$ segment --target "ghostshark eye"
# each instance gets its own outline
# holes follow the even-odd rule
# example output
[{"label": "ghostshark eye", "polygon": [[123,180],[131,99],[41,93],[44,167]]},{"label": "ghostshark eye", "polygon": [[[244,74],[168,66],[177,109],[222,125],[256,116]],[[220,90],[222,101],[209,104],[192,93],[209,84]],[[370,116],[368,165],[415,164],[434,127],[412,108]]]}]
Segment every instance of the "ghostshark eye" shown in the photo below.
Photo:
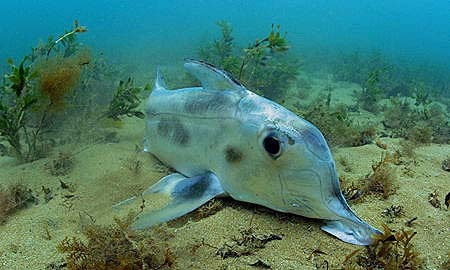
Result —
[{"label": "ghostshark eye", "polygon": [[270,156],[274,158],[278,158],[280,156],[281,152],[281,144],[279,139],[273,134],[269,134],[268,136],[264,138],[263,142],[263,146],[265,150]]}]

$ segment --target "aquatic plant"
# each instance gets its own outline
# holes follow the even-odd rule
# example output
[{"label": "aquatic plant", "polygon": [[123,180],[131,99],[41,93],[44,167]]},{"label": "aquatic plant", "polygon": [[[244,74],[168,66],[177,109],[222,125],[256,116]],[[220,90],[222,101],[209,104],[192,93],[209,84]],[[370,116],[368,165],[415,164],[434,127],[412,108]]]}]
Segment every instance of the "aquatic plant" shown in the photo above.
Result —
[{"label": "aquatic plant", "polygon": [[49,56],[52,50],[57,44],[61,43],[65,48],[64,54],[63,52],[64,57],[67,57],[71,55],[75,52],[77,52],[75,43],[76,35],[80,33],[83,33],[87,31],[87,28],[84,26],[80,26],[77,20],[74,21],[74,26],[73,30],[67,32],[54,41],[49,39],[48,45],[48,49],[46,55]]},{"label": "aquatic plant", "polygon": [[387,223],[393,223],[395,218],[399,217],[404,215],[404,210],[403,206],[399,205],[391,205],[391,206],[382,211],[382,215],[386,216],[388,219]]},{"label": "aquatic plant", "polygon": [[427,105],[426,107],[427,119],[423,121],[431,130],[431,142],[435,143],[446,144],[450,144],[450,116],[440,104],[434,102]]},{"label": "aquatic plant", "polygon": [[170,268],[176,266],[176,259],[168,246],[167,240],[171,237],[163,230],[152,230],[151,234],[148,232],[139,232],[131,230],[130,226],[136,216],[131,213],[128,217],[122,220],[117,218],[114,219],[114,224],[108,226],[94,225],[88,225],[83,230],[84,240],[75,237],[71,238],[67,237],[57,246],[58,251],[66,254],[67,268],[70,270],[99,270],[147,269],[157,269]]},{"label": "aquatic plant", "polygon": [[364,66],[363,62],[364,60],[360,53],[356,51],[349,54],[345,54],[338,56],[333,66],[333,74],[335,79],[339,81],[345,81],[357,83],[362,84],[367,75],[363,72],[361,67]]},{"label": "aquatic plant", "polygon": [[233,74],[237,74],[239,67],[241,61],[238,56],[233,55],[234,44],[233,43],[234,38],[232,35],[232,27],[228,22],[224,21],[219,21],[215,24],[220,27],[221,33],[221,39],[216,39],[211,43],[204,47],[200,48],[198,54],[200,58],[214,64],[219,67]]},{"label": "aquatic plant", "polygon": [[439,198],[439,194],[437,190],[434,190],[434,191],[428,194],[428,201],[433,207],[437,208],[441,208],[441,203]]},{"label": "aquatic plant", "polygon": [[[32,82],[36,78],[36,73],[31,71],[31,65],[24,66],[28,59],[26,56],[18,67],[15,66],[12,60],[7,60],[11,68],[11,72],[5,75],[2,87],[0,89],[0,138],[5,139],[9,144],[10,148],[4,146],[6,154],[16,157],[20,161],[28,161],[33,159],[37,156],[36,139],[39,134],[40,129],[38,128],[33,132],[28,132],[26,125],[26,114],[31,107],[37,102],[37,97],[30,89]],[[24,149],[22,141],[22,132],[26,137],[27,149]]]},{"label": "aquatic plant", "polygon": [[117,121],[121,120],[121,117],[125,116],[132,117],[137,117],[142,119],[145,117],[144,113],[138,110],[137,109],[141,101],[139,95],[143,90],[147,90],[150,88],[148,85],[144,87],[135,87],[133,79],[131,77],[126,81],[120,81],[116,91],[107,111],[104,115],[107,117]]},{"label": "aquatic plant", "polygon": [[414,250],[411,241],[417,233],[412,231],[402,229],[398,232],[393,232],[387,225],[383,225],[384,230],[383,234],[377,235],[374,236],[374,243],[364,248],[355,250],[351,254],[347,255],[344,261],[344,265],[348,268],[357,265],[366,269],[407,269],[412,270],[417,269],[421,269],[422,263],[418,252]]},{"label": "aquatic plant", "polygon": [[414,88],[413,97],[415,100],[415,106],[421,106],[419,105],[425,106],[430,104],[431,102],[431,100],[429,98],[429,93],[425,91],[423,86],[417,86]]},{"label": "aquatic plant", "polygon": [[441,164],[441,168],[445,171],[450,171],[450,156],[449,156],[443,160]]},{"label": "aquatic plant", "polygon": [[54,158],[51,163],[47,164],[46,163],[46,168],[49,170],[52,175],[57,176],[62,176],[66,175],[73,170],[74,164],[72,156],[70,154],[62,152],[59,152],[58,156],[55,160]]},{"label": "aquatic plant", "polygon": [[370,124],[361,125],[353,121],[353,119],[350,115],[348,106],[341,104],[335,106],[331,106],[331,94],[329,94],[325,97],[321,96],[307,106],[303,107],[292,108],[293,111],[312,123],[321,130],[328,143],[332,146],[359,146],[371,143],[376,134],[375,128]]},{"label": "aquatic plant", "polygon": [[61,110],[65,107],[64,98],[76,87],[80,80],[82,71],[82,66],[90,62],[89,55],[85,52],[81,52],[68,57],[58,56],[51,57],[47,59],[44,59],[37,63],[35,69],[38,74],[37,90],[49,100],[49,108],[53,110]]},{"label": "aquatic plant", "polygon": [[236,55],[233,54],[234,46],[231,26],[227,23],[221,20],[218,24],[221,29],[222,35],[221,39],[218,39],[199,50],[199,57],[204,60],[217,66],[229,72],[236,78],[249,88],[264,96],[274,99],[279,99],[284,95],[290,83],[295,81],[299,66],[298,61],[292,54],[288,58],[285,54],[289,49],[286,37],[286,33],[282,34],[279,24],[276,28],[273,24],[272,29],[266,37],[259,39]]},{"label": "aquatic plant", "polygon": [[425,100],[426,105],[420,103],[419,105],[411,104],[408,99],[396,97],[390,99],[391,105],[385,110],[383,124],[385,128],[392,132],[392,136],[405,138],[414,142],[415,143],[424,144],[432,142],[439,143],[450,143],[450,121],[448,115],[442,107],[442,106],[434,102],[430,103]]},{"label": "aquatic plant", "polygon": [[[336,80],[352,82],[360,85],[364,88],[367,88],[368,79],[375,72],[382,71],[377,76],[377,84],[382,91],[382,96],[388,97],[400,95],[403,96],[411,96],[411,85],[416,77],[404,66],[396,65],[394,60],[388,58],[379,51],[375,50],[368,54],[356,51],[349,54],[338,55],[332,66],[332,71]],[[362,93],[365,94],[372,94],[370,93]]]},{"label": "aquatic plant", "polygon": [[251,227],[241,231],[239,237],[234,237],[232,240],[233,243],[223,243],[225,244],[217,249],[216,254],[220,256],[224,259],[230,257],[237,257],[250,255],[254,253],[259,249],[264,248],[267,243],[276,240],[282,240],[282,236],[274,234],[256,234]]},{"label": "aquatic plant", "polygon": [[[8,59],[8,63],[11,69],[10,73],[4,75],[4,83],[1,88],[4,92],[6,89],[4,88],[8,87],[13,90],[17,96],[21,96],[23,91],[26,87],[30,87],[32,80],[37,77],[37,73],[31,70],[31,64],[25,66],[25,63],[29,62],[29,57],[25,56],[18,66],[15,66],[12,59]],[[8,85],[5,80],[9,81]]]},{"label": "aquatic plant", "polygon": [[428,144],[432,142],[432,129],[426,123],[420,122],[417,125],[411,128],[407,131],[406,137],[410,140],[416,143],[421,144]]},{"label": "aquatic plant", "polygon": [[399,144],[400,147],[399,152],[400,156],[402,157],[406,157],[414,160],[415,158],[415,151],[414,151],[417,146],[417,144],[411,141],[406,140],[402,140]]},{"label": "aquatic plant", "polygon": [[37,198],[34,196],[32,191],[27,186],[20,184],[13,184],[5,188],[0,187],[0,224],[4,223],[10,215],[17,211],[30,205],[37,202]]},{"label": "aquatic plant", "polygon": [[[2,153],[15,157],[21,162],[27,162],[35,160],[43,156],[48,149],[49,145],[48,140],[43,134],[50,129],[50,112],[62,108],[64,95],[71,90],[79,80],[81,71],[81,65],[88,63],[87,54],[82,54],[65,57],[58,55],[48,57],[50,51],[45,51],[41,48],[56,48],[56,44],[60,43],[68,46],[68,39],[73,40],[69,43],[75,47],[74,36],[82,30],[78,30],[72,34],[59,39],[51,47],[49,44],[43,45],[39,48],[33,48],[32,53],[24,57],[17,67],[12,60],[8,60],[11,71],[3,76],[3,83],[0,89],[0,139],[6,141],[8,145],[2,144]],[[48,43],[53,43],[50,37]]]},{"label": "aquatic plant", "polygon": [[378,69],[370,72],[365,82],[361,91],[355,91],[354,94],[358,105],[363,109],[372,112],[377,112],[379,109],[378,101],[379,102],[382,96],[383,92],[382,88],[380,86],[380,75],[382,72],[382,70]]},{"label": "aquatic plant", "polygon": [[394,184],[397,178],[396,171],[392,165],[395,164],[394,160],[394,156],[386,152],[383,152],[379,161],[372,165],[372,172],[365,176],[362,180],[365,192],[373,194],[380,195],[383,199],[387,199],[394,191]]}]

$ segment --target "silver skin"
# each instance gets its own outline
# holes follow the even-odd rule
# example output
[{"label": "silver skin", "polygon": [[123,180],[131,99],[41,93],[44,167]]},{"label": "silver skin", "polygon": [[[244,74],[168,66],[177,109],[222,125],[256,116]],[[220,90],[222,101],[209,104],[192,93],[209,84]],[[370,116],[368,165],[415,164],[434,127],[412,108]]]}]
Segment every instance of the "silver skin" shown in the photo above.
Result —
[{"label": "silver skin", "polygon": [[277,211],[296,214],[310,218],[323,219],[328,222],[321,228],[348,243],[363,245],[372,244],[372,236],[380,232],[357,217],[347,204],[341,192],[334,161],[323,135],[315,126],[278,104],[255,94],[248,90],[222,71],[201,61],[187,60],[184,67],[201,81],[202,87],[167,90],[159,74],[146,106],[146,135],[145,150],[151,153],[178,172],[174,180],[167,177],[149,189],[146,193],[155,193],[164,190],[177,202],[165,208],[183,208],[183,201],[189,194],[180,195],[181,191],[174,192],[176,186],[181,180],[187,183],[194,177],[208,174],[209,187],[212,191],[197,203],[192,199],[188,208],[181,211],[164,210],[157,222],[147,220],[138,227],[142,227],[177,217],[198,207],[214,196],[228,195],[237,200],[261,205]]}]

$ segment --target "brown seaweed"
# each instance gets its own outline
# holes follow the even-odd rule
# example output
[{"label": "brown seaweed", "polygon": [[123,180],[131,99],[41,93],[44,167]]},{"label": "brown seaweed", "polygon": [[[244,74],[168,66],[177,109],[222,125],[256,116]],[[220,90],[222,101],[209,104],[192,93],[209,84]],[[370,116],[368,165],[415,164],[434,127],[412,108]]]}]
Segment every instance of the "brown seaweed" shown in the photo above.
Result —
[{"label": "brown seaweed", "polygon": [[411,241],[417,233],[412,231],[406,231],[402,229],[398,232],[393,232],[387,225],[383,225],[384,230],[383,234],[375,236],[373,244],[362,249],[358,249],[347,255],[344,261],[345,269],[351,269],[356,266],[360,266],[364,269],[407,269],[409,270],[420,269],[422,262],[417,251],[412,246]]},{"label": "brown seaweed", "polygon": [[148,232],[138,232],[131,230],[130,226],[136,215],[130,214],[126,219],[122,220],[116,218],[114,224],[108,226],[94,225],[87,225],[82,232],[86,240],[84,241],[76,237],[66,237],[57,247],[59,251],[66,254],[67,268],[70,270],[97,270],[154,269],[164,269],[175,267],[176,263],[176,259],[168,245],[167,241],[170,236],[163,230],[152,230],[152,235]]},{"label": "brown seaweed", "polygon": [[33,194],[30,188],[24,185],[20,184],[14,184],[4,188],[0,188],[0,224],[5,223],[8,217],[17,211],[37,202],[37,198]]}]

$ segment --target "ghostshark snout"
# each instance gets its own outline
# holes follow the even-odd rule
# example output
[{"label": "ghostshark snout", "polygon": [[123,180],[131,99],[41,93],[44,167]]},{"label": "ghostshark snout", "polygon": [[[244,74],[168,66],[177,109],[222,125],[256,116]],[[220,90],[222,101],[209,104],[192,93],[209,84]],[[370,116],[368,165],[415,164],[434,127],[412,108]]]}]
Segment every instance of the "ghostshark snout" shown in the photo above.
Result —
[{"label": "ghostshark snout", "polygon": [[328,221],[320,228],[323,230],[335,236],[345,242],[358,245],[368,245],[372,244],[376,235],[383,234],[379,230],[373,227],[367,223],[359,219],[358,220],[342,219],[343,220]]}]

